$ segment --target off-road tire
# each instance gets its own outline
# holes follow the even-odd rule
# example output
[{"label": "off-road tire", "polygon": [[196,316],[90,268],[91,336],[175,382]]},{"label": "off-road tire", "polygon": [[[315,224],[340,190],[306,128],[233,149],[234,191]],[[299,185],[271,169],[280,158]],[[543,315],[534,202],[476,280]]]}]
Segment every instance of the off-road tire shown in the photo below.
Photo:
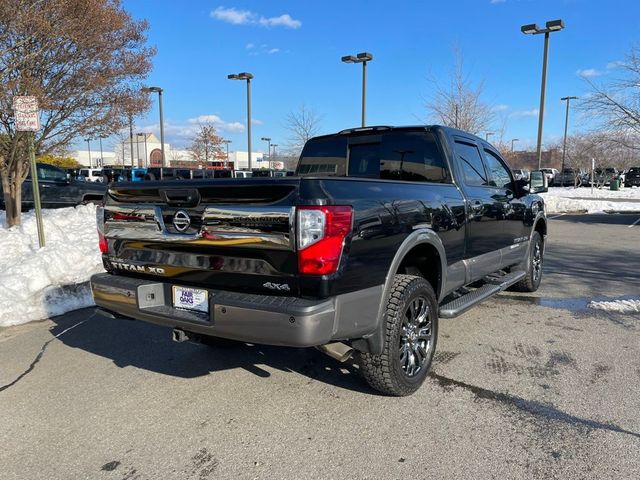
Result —
[{"label": "off-road tire", "polygon": [[[521,280],[513,285],[510,289],[514,291],[525,292],[535,292],[539,287],[542,277],[542,269],[544,253],[544,247],[542,238],[539,232],[534,231],[531,239],[529,255],[526,266],[527,270],[526,276]],[[536,274],[535,262],[535,258],[538,252],[540,256],[539,261],[539,270]]]},{"label": "off-road tire", "polygon": [[[436,346],[438,327],[438,306],[435,294],[429,282],[420,276],[397,274],[394,279],[391,291],[387,303],[383,321],[385,322],[383,334],[384,338],[383,350],[381,354],[359,353],[358,360],[361,372],[364,378],[371,387],[385,394],[395,396],[406,396],[415,392],[423,383],[428,373]],[[421,369],[413,376],[408,376],[402,369],[400,358],[400,345],[404,315],[411,302],[420,296],[425,298],[429,309],[428,314],[431,321],[431,347],[427,353],[427,357]]]}]

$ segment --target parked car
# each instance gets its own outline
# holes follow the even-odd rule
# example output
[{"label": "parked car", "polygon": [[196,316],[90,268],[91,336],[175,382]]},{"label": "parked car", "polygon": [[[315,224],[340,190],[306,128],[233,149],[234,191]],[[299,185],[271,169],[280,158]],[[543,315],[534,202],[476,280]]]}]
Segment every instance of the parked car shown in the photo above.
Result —
[{"label": "parked car", "polygon": [[566,168],[554,176],[553,185],[556,186],[574,186],[578,185],[582,183],[583,179],[584,172],[577,169],[571,168]]},{"label": "parked car", "polygon": [[[594,171],[593,185],[598,187],[603,186],[609,186],[611,181],[618,178],[619,174],[617,169],[613,167],[607,167],[603,168],[596,168]],[[587,175],[587,185],[591,187],[591,174],[590,171]]]},{"label": "parked car", "polygon": [[105,182],[106,178],[103,173],[103,170],[100,168],[83,168],[79,170],[79,175],[84,176],[87,182]]},{"label": "parked car", "polygon": [[541,168],[540,171],[542,171],[545,175],[547,179],[548,185],[552,185],[555,177],[558,172],[558,170],[554,168]]},{"label": "parked car", "polygon": [[[515,179],[497,149],[479,137],[446,126],[356,128],[309,140],[303,149],[295,177],[235,179],[113,186],[97,214],[100,247],[106,272],[90,278],[95,302],[106,316],[132,318],[172,327],[174,341],[192,340],[215,344],[220,338],[246,342],[298,347],[314,346],[342,362],[355,353],[363,377],[374,388],[389,395],[408,395],[417,390],[426,378],[436,349],[439,317],[453,318],[489,297],[511,287],[532,293],[540,285],[547,224],[543,199],[535,193],[546,191],[546,179],[542,172],[532,172],[530,182]],[[322,174],[311,167],[322,165]]]},{"label": "parked car", "polygon": [[253,176],[253,172],[246,170],[234,170],[233,173],[233,178],[250,178]]},{"label": "parked car", "polygon": [[[107,188],[103,182],[95,182],[79,181],[72,177],[64,170],[54,166],[38,162],[37,167],[41,206],[45,208],[60,208],[89,203],[101,203]],[[22,210],[34,208],[31,173],[22,184]],[[4,207],[4,200],[2,194],[2,189],[0,185],[0,206]]]},{"label": "parked car", "polygon": [[640,167],[631,167],[626,171],[624,179],[624,183],[625,187],[629,187],[636,186],[640,187]]}]

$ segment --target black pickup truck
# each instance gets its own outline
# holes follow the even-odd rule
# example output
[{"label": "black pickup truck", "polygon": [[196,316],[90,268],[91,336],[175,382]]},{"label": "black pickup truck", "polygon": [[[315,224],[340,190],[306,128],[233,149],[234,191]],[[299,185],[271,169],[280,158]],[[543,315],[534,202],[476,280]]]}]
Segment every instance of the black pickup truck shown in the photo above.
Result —
[{"label": "black pickup truck", "polygon": [[483,300],[509,287],[534,292],[540,283],[547,226],[543,199],[534,193],[546,191],[546,178],[542,172],[532,172],[530,180],[516,180],[495,147],[477,137],[455,129],[440,126],[380,127],[352,129],[311,139],[304,148],[294,177],[110,184],[104,207],[97,210],[100,246],[106,271],[91,278],[94,300],[106,315],[138,319],[172,327],[175,341],[198,340],[207,343],[230,340],[296,347],[316,347],[341,361],[355,355],[365,379],[374,388],[391,395],[409,395],[424,382],[436,347],[439,318],[453,318]]}]

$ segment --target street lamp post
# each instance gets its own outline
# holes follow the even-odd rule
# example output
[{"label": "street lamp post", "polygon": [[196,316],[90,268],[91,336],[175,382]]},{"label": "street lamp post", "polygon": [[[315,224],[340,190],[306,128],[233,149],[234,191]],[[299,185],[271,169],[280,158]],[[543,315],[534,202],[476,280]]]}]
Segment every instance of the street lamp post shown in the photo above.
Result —
[{"label": "street lamp post", "polygon": [[486,132],[485,137],[485,141],[489,142],[488,141],[489,137],[490,136],[494,135],[494,132]]},{"label": "street lamp post", "polygon": [[100,167],[104,167],[103,148],[102,143],[102,139],[107,137],[99,137],[100,155]]},{"label": "street lamp post", "polygon": [[250,87],[251,83],[251,79],[254,78],[252,74],[248,72],[243,72],[236,74],[229,74],[226,78],[233,80],[246,80],[247,88],[247,121],[248,143],[248,167],[250,171],[252,168],[252,155],[251,132],[251,89]]},{"label": "street lamp post", "polygon": [[561,186],[564,187],[564,174],[566,151],[566,147],[568,127],[569,115],[569,110],[570,100],[579,99],[575,96],[568,96],[563,98],[562,96],[561,101],[566,101],[566,108],[565,123],[563,145],[562,163],[561,172]]},{"label": "street lamp post", "polygon": [[129,132],[130,148],[131,168],[135,167],[134,166],[133,147],[133,119],[131,114],[129,114]]},{"label": "street lamp post", "polygon": [[[168,166],[165,161],[164,133],[163,116],[163,110],[162,97],[163,89],[159,87],[154,86],[152,87],[146,87],[142,90],[149,93],[158,93],[159,106],[160,128],[160,135],[162,163],[163,168]],[[146,144],[146,137],[145,142]]]},{"label": "street lamp post", "polygon": [[511,140],[511,152],[514,152],[514,143],[520,140],[516,138],[515,138]]},{"label": "street lamp post", "polygon": [[137,167],[142,167],[140,160],[139,143],[140,143],[139,138],[140,134],[138,133],[136,133],[136,157]]},{"label": "street lamp post", "polygon": [[560,19],[546,22],[545,28],[541,29],[535,24],[522,25],[521,32],[525,34],[544,34],[544,48],[542,74],[540,102],[538,127],[537,142],[537,149],[538,169],[541,168],[542,146],[542,140],[544,116],[545,97],[546,91],[547,69],[548,60],[549,38],[551,32],[563,30],[564,26],[564,22]]},{"label": "street lamp post", "polygon": [[342,62],[347,63],[362,63],[363,68],[362,71],[362,89],[361,126],[364,127],[366,123],[366,98],[367,62],[372,61],[374,56],[368,52],[363,52],[356,55],[348,55],[341,58]]},{"label": "street lamp post", "polygon": [[271,138],[269,137],[262,137],[261,140],[267,142],[268,144],[268,158],[269,156],[268,164],[268,168],[271,169]]},{"label": "street lamp post", "polygon": [[233,142],[232,141],[227,139],[223,140],[222,139],[222,143],[226,144],[226,156],[224,168],[228,168],[229,154],[229,144]]},{"label": "street lamp post", "polygon": [[270,163],[272,165],[273,165],[272,160],[272,158],[276,159],[276,147],[280,146],[277,144],[271,144],[271,146],[273,150],[273,154],[272,156],[271,151],[269,155]]},{"label": "street lamp post", "polygon": [[91,156],[90,139],[89,140],[88,138],[84,140],[87,142],[89,161],[89,168],[93,168],[93,165]]}]

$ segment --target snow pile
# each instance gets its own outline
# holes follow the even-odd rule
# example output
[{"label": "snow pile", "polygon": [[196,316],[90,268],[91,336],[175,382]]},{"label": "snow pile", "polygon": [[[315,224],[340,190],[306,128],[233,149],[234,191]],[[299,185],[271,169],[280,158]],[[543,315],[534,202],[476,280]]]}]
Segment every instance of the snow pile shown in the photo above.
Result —
[{"label": "snow pile", "polygon": [[620,299],[622,300],[608,301],[593,301],[588,304],[589,309],[590,308],[612,312],[623,313],[640,313],[640,299]]},{"label": "snow pile", "polygon": [[617,191],[613,191],[608,189],[594,189],[592,196],[591,189],[582,187],[575,188],[571,187],[551,187],[547,193],[539,194],[544,198],[546,209],[548,214],[558,213],[579,212],[594,213],[610,211],[623,212],[635,212],[640,211],[640,188],[623,188]]},{"label": "snow pile", "polygon": [[23,213],[22,225],[8,229],[4,227],[5,213],[0,211],[0,326],[15,325],[62,314],[71,310],[93,305],[90,289],[86,283],[92,274],[103,271],[97,236],[94,204],[71,208],[43,210],[45,238],[46,247],[39,249],[35,216],[33,212]]}]

